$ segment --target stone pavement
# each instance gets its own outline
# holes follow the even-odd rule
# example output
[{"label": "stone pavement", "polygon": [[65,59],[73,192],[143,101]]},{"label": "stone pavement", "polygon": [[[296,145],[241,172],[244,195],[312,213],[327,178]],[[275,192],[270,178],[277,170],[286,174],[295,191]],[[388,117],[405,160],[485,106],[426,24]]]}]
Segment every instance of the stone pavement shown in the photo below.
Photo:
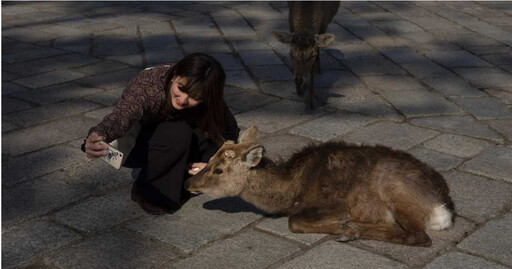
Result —
[{"label": "stone pavement", "polygon": [[[399,268],[511,268],[512,261],[512,2],[343,2],[328,32],[336,34],[336,40],[321,52],[322,72],[315,80],[320,108],[309,114],[304,113],[304,105],[295,95],[287,47],[273,39],[271,29],[287,30],[287,8],[285,2],[2,2],[2,264],[4,268]],[[203,195],[193,198],[176,214],[156,217],[145,214],[128,197],[133,174],[127,169],[115,170],[98,160],[90,161],[78,149],[88,129],[110,112],[130,78],[147,66],[176,61],[185,55],[197,51],[210,53],[222,63],[227,73],[226,99],[241,126],[257,125],[263,133],[263,143],[271,156],[288,156],[307,143],[337,139],[355,142],[383,144],[409,152],[442,172],[450,186],[457,212],[454,227],[443,232],[430,232],[434,244],[429,248],[406,247],[373,241],[336,242],[332,236],[291,234],[287,228],[286,219],[267,217],[250,205],[234,198],[213,200]]]}]

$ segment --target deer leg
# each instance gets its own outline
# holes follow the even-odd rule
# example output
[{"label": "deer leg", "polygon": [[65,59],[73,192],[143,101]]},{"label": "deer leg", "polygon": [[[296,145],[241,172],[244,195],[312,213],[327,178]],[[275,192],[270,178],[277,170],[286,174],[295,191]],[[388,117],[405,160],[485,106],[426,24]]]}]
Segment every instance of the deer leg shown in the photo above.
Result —
[{"label": "deer leg", "polygon": [[305,98],[305,109],[306,111],[310,111],[314,109],[314,68],[312,68],[310,72],[310,86],[309,91],[307,91]]},{"label": "deer leg", "polygon": [[316,63],[318,74],[319,74],[323,73],[321,71],[320,56],[320,49],[318,47],[316,48],[317,52]]},{"label": "deer leg", "polygon": [[300,212],[289,217],[289,228],[292,232],[297,233],[315,233],[338,234],[342,232],[341,228],[343,224],[349,221],[349,216],[347,211],[342,209],[340,210],[324,209],[314,208],[310,208]]}]

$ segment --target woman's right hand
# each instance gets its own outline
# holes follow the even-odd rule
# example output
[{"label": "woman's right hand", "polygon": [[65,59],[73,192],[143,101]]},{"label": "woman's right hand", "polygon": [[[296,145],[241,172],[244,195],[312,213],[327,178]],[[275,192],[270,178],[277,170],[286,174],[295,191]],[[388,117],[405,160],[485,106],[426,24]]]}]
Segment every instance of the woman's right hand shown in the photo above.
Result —
[{"label": "woman's right hand", "polygon": [[89,158],[95,158],[103,156],[105,156],[107,153],[108,146],[107,145],[103,143],[98,143],[104,141],[104,137],[100,136],[95,132],[92,132],[86,140],[85,147],[85,152]]}]

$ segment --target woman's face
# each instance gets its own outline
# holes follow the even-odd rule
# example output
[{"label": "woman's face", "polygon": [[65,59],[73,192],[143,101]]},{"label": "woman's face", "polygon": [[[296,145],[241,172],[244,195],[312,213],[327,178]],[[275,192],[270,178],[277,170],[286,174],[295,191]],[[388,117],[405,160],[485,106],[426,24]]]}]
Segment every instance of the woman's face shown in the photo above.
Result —
[{"label": "woman's face", "polygon": [[188,96],[188,94],[181,91],[180,91],[179,87],[181,87],[187,84],[187,79],[183,77],[175,76],[177,77],[174,77],[172,82],[170,91],[172,104],[175,109],[179,110],[192,107],[197,106],[201,101]]}]

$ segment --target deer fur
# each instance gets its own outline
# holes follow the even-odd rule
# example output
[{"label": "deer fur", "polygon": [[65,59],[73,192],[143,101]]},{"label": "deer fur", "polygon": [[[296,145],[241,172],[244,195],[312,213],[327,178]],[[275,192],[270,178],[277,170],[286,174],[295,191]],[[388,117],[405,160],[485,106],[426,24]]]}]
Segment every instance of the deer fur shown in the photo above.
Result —
[{"label": "deer fur", "polygon": [[273,31],[274,37],[279,41],[286,44],[290,44],[290,56],[293,63],[294,78],[297,94],[303,96],[307,78],[310,74],[310,89],[305,99],[306,106],[306,110],[314,109],[314,66],[315,62],[319,73],[320,73],[320,63],[319,48],[325,47],[334,39],[334,35],[330,34],[325,34],[328,26],[337,12],[340,2],[326,2],[318,1],[312,2],[288,1],[289,13],[289,25],[290,33],[279,31]]},{"label": "deer fur", "polygon": [[441,230],[451,226],[453,205],[447,185],[441,175],[433,169],[407,153],[382,146],[360,146],[337,142],[329,142],[308,146],[296,153],[287,161],[275,162],[263,156],[264,148],[258,142],[258,130],[252,126],[242,134],[238,145],[230,142],[224,144],[212,158],[204,169],[186,181],[185,188],[193,193],[205,193],[215,198],[237,196],[268,213],[277,213],[289,216],[289,227],[292,232],[301,233],[323,233],[339,235],[339,241],[347,241],[357,239],[372,239],[407,245],[431,246],[431,238],[425,233],[426,229]]}]

